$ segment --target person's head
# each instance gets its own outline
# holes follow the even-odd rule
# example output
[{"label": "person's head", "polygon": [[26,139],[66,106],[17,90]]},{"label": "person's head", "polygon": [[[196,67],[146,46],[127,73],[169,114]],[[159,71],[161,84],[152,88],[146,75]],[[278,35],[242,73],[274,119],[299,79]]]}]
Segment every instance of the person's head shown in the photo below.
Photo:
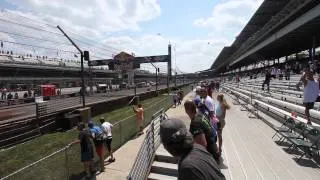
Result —
[{"label": "person's head", "polygon": [[226,109],[230,109],[231,108],[229,104],[227,103],[226,99],[225,99],[223,94],[219,94],[218,96],[217,94],[217,99],[219,102],[220,103],[224,105]]},{"label": "person's head", "polygon": [[138,108],[142,108],[142,104],[138,104],[137,106]]},{"label": "person's head", "polygon": [[88,122],[88,126],[90,129],[94,127],[94,124],[92,120],[91,120]]},{"label": "person's head", "polygon": [[197,86],[196,89],[196,94],[199,95],[200,93],[201,86]]},{"label": "person's head", "polygon": [[83,122],[79,122],[77,126],[78,130],[81,131],[85,129],[85,124]]},{"label": "person's head", "polygon": [[100,117],[100,122],[101,124],[105,122],[105,118],[104,117]]},{"label": "person's head", "polygon": [[204,87],[200,89],[200,94],[199,95],[203,98],[207,97],[207,92],[206,87],[205,89]]},{"label": "person's head", "polygon": [[193,138],[189,131],[187,129],[185,125],[181,120],[177,119],[169,119],[162,121],[162,122],[160,126],[160,138],[162,142],[165,149],[171,154],[175,157],[180,157],[183,155],[187,154],[193,147]]},{"label": "person's head", "polygon": [[313,80],[314,78],[313,77],[313,73],[309,70],[308,70],[304,73],[306,73],[306,78],[309,80]]},{"label": "person's head", "polygon": [[185,110],[188,115],[191,119],[193,119],[197,112],[197,107],[195,103],[193,103],[195,102],[191,100],[187,100],[184,104]]},{"label": "person's head", "polygon": [[217,99],[219,102],[223,102],[224,100],[224,95],[223,94],[219,94],[217,95]]}]

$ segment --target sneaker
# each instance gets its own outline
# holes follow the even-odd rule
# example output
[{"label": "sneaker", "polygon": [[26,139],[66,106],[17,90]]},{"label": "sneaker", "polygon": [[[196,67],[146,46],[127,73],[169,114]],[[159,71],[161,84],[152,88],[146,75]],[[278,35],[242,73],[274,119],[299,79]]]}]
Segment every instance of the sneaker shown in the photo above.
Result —
[{"label": "sneaker", "polygon": [[110,162],[115,162],[115,158],[111,158],[107,161]]}]

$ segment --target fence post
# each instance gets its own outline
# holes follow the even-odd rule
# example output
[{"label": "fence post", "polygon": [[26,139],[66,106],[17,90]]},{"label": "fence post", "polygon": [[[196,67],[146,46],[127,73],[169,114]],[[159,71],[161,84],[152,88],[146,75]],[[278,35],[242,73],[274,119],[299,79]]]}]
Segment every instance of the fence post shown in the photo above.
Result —
[{"label": "fence post", "polygon": [[40,123],[39,125],[40,121],[40,115],[39,111],[40,111],[39,107],[39,103],[36,103],[36,124],[35,124],[37,129],[38,129],[40,136],[42,134],[41,132]]},{"label": "fence post", "polygon": [[120,138],[120,148],[122,144],[122,122],[121,120],[119,124]]},{"label": "fence post", "polygon": [[65,166],[66,170],[66,179],[69,180],[69,174],[68,159],[68,151],[69,147],[65,148],[65,164],[66,168]]}]

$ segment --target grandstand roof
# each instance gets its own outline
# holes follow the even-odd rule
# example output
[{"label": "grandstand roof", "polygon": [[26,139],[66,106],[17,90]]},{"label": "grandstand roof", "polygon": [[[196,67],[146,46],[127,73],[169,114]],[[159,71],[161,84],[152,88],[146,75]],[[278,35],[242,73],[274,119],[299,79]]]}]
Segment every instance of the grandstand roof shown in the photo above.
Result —
[{"label": "grandstand roof", "polygon": [[[226,54],[222,51],[211,67],[217,71],[222,72],[226,66],[231,65],[234,67],[238,67],[240,65],[245,65],[250,64],[258,60],[263,60],[273,58],[279,58],[311,47],[312,35],[319,39],[319,23],[318,18],[316,18],[307,23],[301,25],[297,28],[292,28],[280,37],[272,36],[276,33],[285,28],[289,29],[288,25],[293,23],[319,5],[319,1],[315,1],[307,0],[303,1],[285,0],[281,1],[275,0],[265,0],[238,36],[231,46],[232,51]],[[250,51],[261,44],[265,44],[255,51]],[[274,37],[273,40],[267,43],[266,42],[270,37]],[[221,60],[221,55],[224,55]]]},{"label": "grandstand roof", "polygon": [[218,66],[224,62],[229,56],[229,55],[232,51],[231,47],[224,47],[220,53],[217,57],[214,63],[211,67],[210,69],[214,69],[215,67],[213,66]]},{"label": "grandstand roof", "polygon": [[289,0],[277,1],[279,0],[265,0],[251,18],[243,29],[236,38],[231,47],[226,49],[224,47],[223,49],[214,62],[211,67],[212,70],[215,66],[216,68],[220,68],[221,65],[226,63],[226,61],[239,47],[251,37],[267,23],[272,17],[273,16],[283,8]]},{"label": "grandstand roof", "polygon": [[232,46],[237,48],[249,38],[252,36],[260,29],[277,13],[287,4],[289,0],[280,0],[282,1],[276,0],[265,0],[258,9],[248,22],[247,24],[236,38],[237,39],[233,42]]}]

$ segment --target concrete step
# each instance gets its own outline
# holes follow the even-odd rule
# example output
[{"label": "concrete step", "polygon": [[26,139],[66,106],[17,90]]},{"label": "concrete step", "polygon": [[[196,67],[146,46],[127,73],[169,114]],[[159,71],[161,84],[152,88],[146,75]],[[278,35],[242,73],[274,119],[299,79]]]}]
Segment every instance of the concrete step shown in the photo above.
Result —
[{"label": "concrete step", "polygon": [[148,180],[177,180],[177,177],[173,176],[166,175],[153,173],[150,173],[148,177]]},{"label": "concrete step", "polygon": [[179,163],[178,162],[178,159],[174,157],[169,153],[166,151],[157,151],[155,157],[155,161],[162,162],[170,163],[175,164]]},{"label": "concrete step", "polygon": [[154,161],[151,168],[151,173],[161,174],[163,175],[178,176],[178,165],[176,164],[162,162]]}]

